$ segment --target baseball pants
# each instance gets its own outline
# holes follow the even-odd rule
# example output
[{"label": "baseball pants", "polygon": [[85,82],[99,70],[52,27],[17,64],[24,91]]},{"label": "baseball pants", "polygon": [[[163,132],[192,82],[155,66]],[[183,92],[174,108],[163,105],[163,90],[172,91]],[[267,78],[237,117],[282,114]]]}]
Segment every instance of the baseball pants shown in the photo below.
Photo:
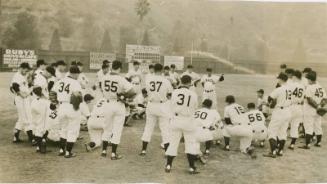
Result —
[{"label": "baseball pants", "polygon": [[265,123],[259,123],[257,124],[252,124],[253,132],[253,140],[255,140],[262,141],[267,139],[268,135],[267,127],[263,124]]},{"label": "baseball pants", "polygon": [[125,105],[121,102],[116,101],[118,100],[110,100],[110,101],[106,106],[106,110],[104,127],[104,131],[102,137],[102,141],[109,141],[114,144],[119,144],[121,139],[121,136],[124,124],[125,116],[126,112]]},{"label": "baseball pants", "polygon": [[251,145],[252,140],[253,136],[252,130],[252,126],[247,124],[241,124],[237,125],[228,125],[224,127],[223,131],[224,137],[236,137],[240,138],[240,148],[241,152],[246,152],[247,148],[249,148]]},{"label": "baseball pants", "polygon": [[150,142],[154,129],[155,125],[158,124],[161,132],[162,139],[162,143],[164,144],[168,143],[169,131],[169,122],[170,118],[168,113],[166,112],[169,107],[166,103],[154,103],[150,102],[147,106],[146,111],[147,116],[146,117],[146,122],[143,134],[141,139],[146,142]]},{"label": "baseball pants", "polygon": [[15,96],[14,102],[18,113],[18,119],[15,126],[15,129],[20,130],[26,131],[33,130],[34,128],[32,122],[32,117],[30,103],[30,99],[29,97],[25,98],[23,98],[19,96]]},{"label": "baseball pants", "polygon": [[271,139],[271,138],[276,140],[277,138],[280,140],[286,140],[287,136],[287,131],[289,123],[290,122],[292,117],[290,108],[284,108],[282,109],[278,107],[276,107],[272,113],[271,121],[270,122],[268,128],[268,138]]},{"label": "baseball pants", "polygon": [[193,125],[193,119],[189,117],[184,117],[176,116],[171,119],[171,128],[171,132],[169,138],[169,146],[166,152],[166,155],[173,156],[177,156],[178,149],[180,141],[182,136],[184,136],[185,143],[185,153],[194,155],[199,154],[200,147],[200,143],[196,140],[195,129],[195,125]]},{"label": "baseball pants", "polygon": [[104,117],[96,116],[97,117],[91,116],[89,119],[87,124],[88,128],[88,132],[90,137],[90,141],[95,143],[97,147],[101,145],[102,137],[104,131],[105,119]]},{"label": "baseball pants", "polygon": [[308,114],[304,116],[304,123],[305,133],[311,135],[313,135],[313,131],[316,135],[322,135],[323,133],[321,124],[322,122],[322,117],[317,114],[311,115],[313,114]]},{"label": "baseball pants", "polygon": [[290,137],[293,138],[298,138],[299,136],[299,131],[298,129],[301,122],[303,122],[303,106],[301,105],[293,105],[291,108],[292,113],[292,117],[290,123]]}]

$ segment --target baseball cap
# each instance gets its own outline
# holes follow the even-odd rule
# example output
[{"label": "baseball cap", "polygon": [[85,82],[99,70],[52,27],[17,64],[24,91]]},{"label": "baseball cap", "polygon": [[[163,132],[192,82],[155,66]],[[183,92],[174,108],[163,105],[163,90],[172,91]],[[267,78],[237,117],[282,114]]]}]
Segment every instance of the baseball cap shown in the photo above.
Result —
[{"label": "baseball cap", "polygon": [[278,79],[282,79],[280,80],[287,81],[288,80],[288,76],[284,73],[280,73],[277,78]]},{"label": "baseball cap", "polygon": [[133,65],[139,65],[141,64],[137,61],[133,61]]},{"label": "baseball cap", "polygon": [[296,78],[301,79],[302,77],[302,73],[298,70],[294,71],[294,74],[293,74]]},{"label": "baseball cap", "polygon": [[72,74],[77,74],[81,73],[78,67],[76,66],[71,66],[69,72]]},{"label": "baseball cap", "polygon": [[102,64],[108,64],[111,63],[107,60],[103,60]]},{"label": "baseball cap", "polygon": [[260,93],[264,93],[264,90],[262,89],[260,89],[256,92]]},{"label": "baseball cap", "polygon": [[153,69],[154,67],[153,63],[152,65],[151,63],[149,66],[149,69]]},{"label": "baseball cap", "polygon": [[212,106],[212,100],[208,99],[205,99],[202,103],[203,106],[206,107],[211,108]]},{"label": "baseball cap", "polygon": [[171,68],[176,68],[175,64],[171,64],[170,67]]},{"label": "baseball cap", "polygon": [[253,103],[248,103],[247,106],[248,109],[254,109],[255,108],[255,104]]},{"label": "baseball cap", "polygon": [[39,61],[38,59],[36,63],[37,67],[38,67],[42,65],[46,65],[45,61],[43,59],[39,59]]},{"label": "baseball cap", "polygon": [[285,73],[289,75],[293,75],[294,73],[294,69],[290,68],[287,68],[285,71]]},{"label": "baseball cap", "polygon": [[48,66],[47,68],[46,66],[46,71],[52,75],[53,76],[57,76],[55,74],[55,70],[52,66]]},{"label": "baseball cap", "polygon": [[312,71],[312,69],[308,67],[304,68],[305,69],[301,72],[304,73],[310,73],[308,72]]},{"label": "baseball cap", "polygon": [[154,65],[154,70],[157,71],[162,71],[163,67],[161,64],[157,63]]},{"label": "baseball cap", "polygon": [[83,63],[79,61],[75,64],[78,66],[83,66]]},{"label": "baseball cap", "polygon": [[194,67],[192,65],[188,65],[188,66],[186,67],[190,69]]},{"label": "baseball cap", "polygon": [[164,69],[165,70],[170,70],[170,67],[169,66],[165,66]]},{"label": "baseball cap", "polygon": [[286,69],[287,67],[287,65],[285,64],[281,64],[280,67],[282,69]]},{"label": "baseball cap", "polygon": [[85,95],[84,96],[84,101],[90,101],[94,99],[94,98],[91,94],[87,94]]},{"label": "baseball cap", "polygon": [[234,103],[235,101],[235,97],[233,95],[230,95],[226,96],[225,102],[230,103]]},{"label": "baseball cap", "polygon": [[66,66],[66,64],[63,60],[59,60],[58,62],[57,60],[57,66],[61,66],[60,65]]},{"label": "baseball cap", "polygon": [[182,84],[186,84],[191,83],[192,79],[191,76],[187,75],[183,75],[181,78],[181,82]]},{"label": "baseball cap", "polygon": [[20,64],[20,68],[25,69],[30,69],[30,67],[29,63],[24,62]]},{"label": "baseball cap", "polygon": [[208,72],[212,72],[212,68],[207,68],[206,71]]},{"label": "baseball cap", "polygon": [[310,71],[310,72],[306,74],[306,78],[312,81],[316,81],[317,75],[318,74],[314,71]]}]

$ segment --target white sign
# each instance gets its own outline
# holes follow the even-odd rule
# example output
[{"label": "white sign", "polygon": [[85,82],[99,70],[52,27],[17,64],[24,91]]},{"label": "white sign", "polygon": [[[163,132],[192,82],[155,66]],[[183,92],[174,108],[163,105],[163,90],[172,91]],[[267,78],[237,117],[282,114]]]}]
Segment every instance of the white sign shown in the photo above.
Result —
[{"label": "white sign", "polygon": [[182,56],[164,56],[164,65],[167,66],[171,66],[169,65],[173,64],[175,65],[177,70],[183,70],[184,68],[184,57]]},{"label": "white sign", "polygon": [[104,60],[107,60],[111,62],[115,60],[116,59],[116,55],[113,53],[104,53],[94,52],[90,52],[90,69],[101,69],[102,64]]},{"label": "white sign", "polygon": [[160,61],[160,47],[158,46],[153,46],[135,45],[126,45],[126,57],[127,61],[129,64],[129,70],[132,66],[132,61],[134,60],[140,62],[141,66],[142,67],[140,67],[143,73],[147,73],[148,69],[148,65],[152,63],[159,63]]},{"label": "white sign", "polygon": [[26,62],[30,64],[31,66],[35,65],[37,60],[37,56],[34,50],[26,50],[10,49],[6,49],[4,54],[3,55],[3,64],[5,64],[10,68],[18,68],[21,63]]}]

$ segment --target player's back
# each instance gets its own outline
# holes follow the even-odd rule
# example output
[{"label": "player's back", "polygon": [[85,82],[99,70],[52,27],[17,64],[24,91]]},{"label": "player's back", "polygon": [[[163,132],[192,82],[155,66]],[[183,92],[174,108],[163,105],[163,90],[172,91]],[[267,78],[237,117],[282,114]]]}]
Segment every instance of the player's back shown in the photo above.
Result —
[{"label": "player's back", "polygon": [[104,99],[106,98],[102,98],[96,102],[93,107],[93,109],[91,113],[91,115],[96,117],[99,116],[104,116],[105,112],[105,104],[106,104],[108,100]]},{"label": "player's back", "polygon": [[249,121],[246,121],[254,125],[257,124],[264,124],[265,122],[265,117],[261,111],[257,110],[251,110],[249,111],[245,113],[244,112],[244,116],[247,118],[245,119]]},{"label": "player's back", "polygon": [[194,114],[194,119],[203,126],[208,128],[209,127],[214,125],[217,121],[221,120],[221,118],[219,114],[216,110],[212,109],[205,108],[201,108],[201,109],[196,110]]},{"label": "player's back", "polygon": [[292,83],[294,90],[292,94],[293,94],[292,103],[295,104],[303,104],[305,90],[305,86],[300,82],[296,81]]},{"label": "player's back", "polygon": [[320,104],[322,100],[322,99],[326,98],[326,92],[324,88],[318,83],[314,83],[316,84],[308,85],[305,93],[306,98],[307,97],[309,97],[313,99],[316,103]]},{"label": "player's back", "polygon": [[180,116],[192,117],[194,113],[197,108],[198,104],[197,94],[189,89],[184,87],[180,87],[180,88],[173,91],[171,99],[172,109],[173,114]]},{"label": "player's back", "polygon": [[102,79],[101,81],[102,85],[102,91],[105,98],[111,100],[117,100],[117,94],[125,92],[133,87],[132,86],[124,77],[123,77],[116,73],[110,73],[109,75],[105,75]]},{"label": "player's back", "polygon": [[68,76],[56,82],[53,88],[53,92],[54,90],[57,94],[57,98],[59,102],[69,102],[71,97],[72,93],[77,92],[81,92],[82,89],[80,83],[76,80]]},{"label": "player's back", "polygon": [[158,75],[153,75],[148,78],[147,79],[145,85],[146,85],[146,89],[148,93],[148,98],[149,102],[163,102],[167,101],[167,94],[172,92],[173,89],[171,83],[164,77],[166,76]]},{"label": "player's back", "polygon": [[241,123],[240,120],[240,119],[242,115],[245,111],[244,112],[244,107],[236,103],[232,103],[234,104],[231,104],[225,107],[224,114],[224,118],[230,118],[230,119],[232,123],[232,124],[236,124]]},{"label": "player's back", "polygon": [[292,95],[294,91],[294,85],[290,84],[285,84],[280,87],[275,89],[270,95],[272,98],[276,99],[276,107],[279,108],[289,107],[292,103]]}]

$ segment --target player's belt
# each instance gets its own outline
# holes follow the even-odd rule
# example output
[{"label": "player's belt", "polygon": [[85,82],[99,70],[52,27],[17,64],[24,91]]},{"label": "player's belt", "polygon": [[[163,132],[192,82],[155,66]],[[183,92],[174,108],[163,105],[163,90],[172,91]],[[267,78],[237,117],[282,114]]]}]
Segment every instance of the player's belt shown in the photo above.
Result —
[{"label": "player's belt", "polygon": [[154,103],[163,103],[167,101],[159,100],[161,101],[153,100],[149,100],[149,102]]},{"label": "player's belt", "polygon": [[204,90],[204,92],[209,93],[214,92],[214,90]]},{"label": "player's belt", "polygon": [[59,102],[59,104],[70,103],[67,101],[61,101],[63,102]]},{"label": "player's belt", "polygon": [[104,118],[106,116],[96,116],[96,118]]},{"label": "player's belt", "polygon": [[285,109],[289,107],[290,106],[280,106],[276,108],[282,109]]},{"label": "player's belt", "polygon": [[189,117],[191,116],[184,115],[177,113],[173,114],[178,117]]}]

